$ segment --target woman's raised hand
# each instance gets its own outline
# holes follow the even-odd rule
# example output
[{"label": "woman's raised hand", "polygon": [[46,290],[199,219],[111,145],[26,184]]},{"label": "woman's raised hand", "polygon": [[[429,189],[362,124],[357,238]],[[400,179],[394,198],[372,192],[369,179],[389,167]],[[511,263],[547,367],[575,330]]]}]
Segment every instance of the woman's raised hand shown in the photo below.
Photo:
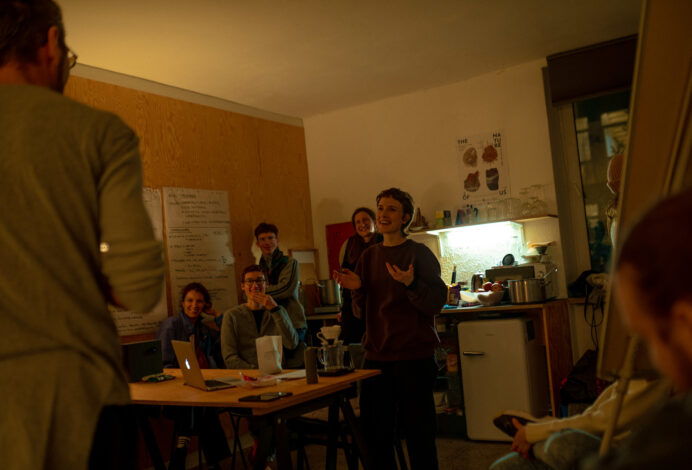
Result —
[{"label": "woman's raised hand", "polygon": [[205,314],[210,315],[216,318],[218,318],[221,314],[221,313],[212,307],[211,304],[207,304],[207,308],[204,311]]},{"label": "woman's raised hand", "polygon": [[340,272],[335,270],[332,275],[333,279],[340,285],[345,288],[351,290],[355,290],[360,288],[362,284],[359,276],[351,270],[345,268]]},{"label": "woman's raised hand", "polygon": [[414,278],[414,269],[413,264],[410,264],[408,270],[405,271],[395,266],[390,265],[390,263],[386,262],[386,267],[390,275],[397,281],[402,283],[407,287],[413,282]]}]

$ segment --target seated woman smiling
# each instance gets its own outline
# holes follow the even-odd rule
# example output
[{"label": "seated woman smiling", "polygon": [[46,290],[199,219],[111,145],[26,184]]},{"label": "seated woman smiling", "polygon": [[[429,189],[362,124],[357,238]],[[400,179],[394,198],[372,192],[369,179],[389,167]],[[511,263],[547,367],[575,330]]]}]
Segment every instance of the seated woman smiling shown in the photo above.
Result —
[{"label": "seated woman smiling", "polygon": [[[158,330],[156,337],[161,340],[163,364],[166,368],[179,368],[171,340],[189,341],[192,334],[194,337],[196,354],[201,368],[223,368],[220,346],[220,335],[218,327],[222,320],[221,316],[212,306],[210,294],[201,283],[193,282],[185,286],[181,292],[181,305],[179,313],[163,321]],[[184,469],[187,452],[191,436],[196,435],[200,436],[201,445],[210,468],[217,468],[220,462],[231,455],[216,409],[201,407],[165,407],[163,414],[176,422],[177,443],[168,468],[172,470]],[[202,317],[203,312],[215,318],[211,326],[205,323]]]},{"label": "seated woman smiling", "polygon": [[[179,368],[179,366],[170,340],[189,341],[190,336],[194,334],[196,351],[201,368],[223,368],[223,362],[221,357],[219,325],[221,325],[222,317],[212,306],[210,294],[202,283],[194,282],[186,285],[181,292],[179,313],[164,320],[159,327],[156,337],[161,340],[162,348],[163,366],[169,368]],[[203,318],[203,313],[214,318],[212,325],[207,324]]]}]

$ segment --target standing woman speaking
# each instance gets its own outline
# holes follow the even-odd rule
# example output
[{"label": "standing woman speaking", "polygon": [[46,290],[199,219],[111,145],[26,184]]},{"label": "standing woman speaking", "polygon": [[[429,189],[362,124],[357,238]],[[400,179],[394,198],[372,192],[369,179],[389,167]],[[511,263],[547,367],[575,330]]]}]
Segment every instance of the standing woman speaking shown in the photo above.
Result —
[{"label": "standing woman speaking", "polygon": [[424,245],[407,239],[405,230],[413,217],[413,200],[409,194],[397,188],[391,188],[381,192],[377,197],[376,223],[384,241],[364,250],[354,272],[345,268],[341,273],[334,272],[334,278],[345,288],[352,290],[353,315],[364,319],[366,328],[363,340],[367,369],[381,369],[381,375],[364,381],[361,390],[361,417],[364,434],[377,469],[395,469],[394,440],[398,418],[403,426],[411,469],[434,470],[439,468],[435,441],[436,423],[433,390],[438,368],[433,353],[439,342],[433,321],[445,303],[446,287],[440,276],[440,266],[432,252]]},{"label": "standing woman speaking", "polygon": [[[354,270],[361,255],[366,249],[382,241],[382,235],[376,232],[374,211],[366,207],[359,207],[353,212],[351,220],[356,233],[347,239],[341,265],[342,270]],[[342,326],[342,336],[346,344],[361,343],[365,327],[363,319],[353,316],[351,290],[344,289],[342,297],[342,305],[340,319]]]}]

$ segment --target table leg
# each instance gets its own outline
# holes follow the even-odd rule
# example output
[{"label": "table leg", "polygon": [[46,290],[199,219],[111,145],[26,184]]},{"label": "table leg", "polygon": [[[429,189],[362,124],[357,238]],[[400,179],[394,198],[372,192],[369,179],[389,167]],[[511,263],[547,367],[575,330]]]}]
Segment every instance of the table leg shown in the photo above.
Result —
[{"label": "table leg", "polygon": [[138,425],[146,446],[148,452],[155,470],[166,470],[166,467],[160,453],[160,451],[150,424],[149,419],[145,412],[138,410],[136,413]]},{"label": "table leg", "polygon": [[372,470],[374,467],[361,431],[360,425],[351,406],[349,399],[342,398],[340,405],[345,419],[351,430],[354,443],[358,450],[364,470]]},{"label": "table leg", "polygon": [[279,469],[292,470],[292,464],[290,446],[290,435],[287,424],[286,419],[280,417],[276,419],[275,425],[275,429],[277,452],[276,459],[277,457],[277,465]]},{"label": "table leg", "polygon": [[[328,414],[328,437],[327,442],[326,463],[325,470],[336,470],[337,452],[338,429],[339,425],[339,402],[334,402],[329,405]],[[340,396],[337,400],[341,401]]]}]

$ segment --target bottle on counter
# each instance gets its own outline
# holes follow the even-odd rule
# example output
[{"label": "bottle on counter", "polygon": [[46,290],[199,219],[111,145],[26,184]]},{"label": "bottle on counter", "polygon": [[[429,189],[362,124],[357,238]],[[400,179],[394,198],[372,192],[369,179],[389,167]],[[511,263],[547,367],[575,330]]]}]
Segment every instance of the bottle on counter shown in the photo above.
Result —
[{"label": "bottle on counter", "polygon": [[465,212],[461,209],[458,209],[457,212],[455,224],[456,225],[458,226],[463,224],[464,222],[463,212]]},{"label": "bottle on counter", "polygon": [[446,305],[454,306],[458,306],[461,299],[460,296],[461,287],[457,284],[453,284],[448,287],[448,293],[447,298]]},{"label": "bottle on counter", "polygon": [[449,283],[453,285],[456,283],[456,279],[457,271],[456,264],[453,269],[451,280],[451,283]]}]

